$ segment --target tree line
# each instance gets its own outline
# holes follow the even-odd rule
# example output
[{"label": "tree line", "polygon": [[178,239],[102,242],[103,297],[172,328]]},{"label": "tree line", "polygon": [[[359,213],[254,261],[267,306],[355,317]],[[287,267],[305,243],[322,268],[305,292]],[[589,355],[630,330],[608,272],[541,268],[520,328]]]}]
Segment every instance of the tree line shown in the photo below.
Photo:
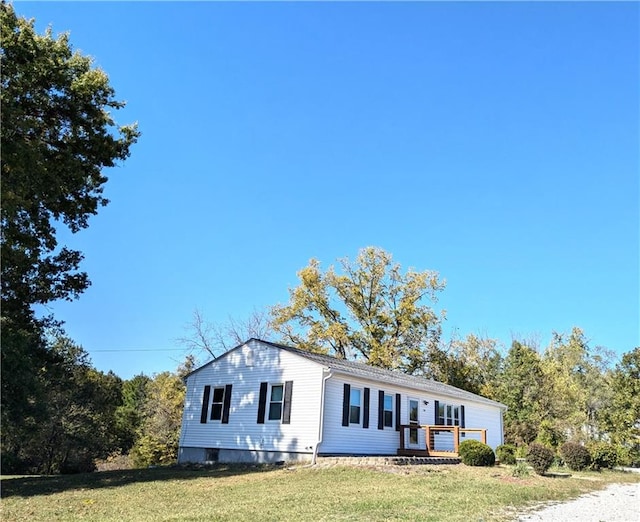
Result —
[{"label": "tree line", "polygon": [[86,351],[66,335],[58,318],[36,314],[37,308],[60,299],[75,300],[91,283],[80,267],[82,253],[58,244],[57,230],[66,226],[73,234],[87,227],[91,216],[109,202],[104,198],[105,170],[126,159],[140,135],[136,125],[118,125],[111,115],[125,105],[117,99],[106,74],[94,66],[91,59],[73,51],[67,35],[37,34],[33,21],[17,16],[12,5],[2,2],[0,9],[1,40],[0,67],[2,207],[1,264],[1,452],[3,473],[58,473],[94,470],[97,461],[124,454],[137,466],[171,463],[176,459],[184,389],[181,377],[194,366],[197,354],[214,358],[230,347],[253,336],[447,383],[507,404],[505,431],[507,440],[521,446],[535,440],[554,446],[565,440],[579,441],[604,440],[616,445],[627,461],[638,460],[640,413],[640,347],[627,352],[617,364],[607,351],[592,346],[578,327],[567,333],[555,333],[549,346],[543,348],[524,339],[514,340],[506,352],[496,340],[470,334],[463,338],[443,339],[442,330],[445,313],[436,309],[438,295],[446,285],[435,271],[403,270],[387,251],[372,246],[362,249],[354,261],[346,258],[325,270],[315,258],[299,272],[299,285],[289,291],[289,301],[253,314],[245,323],[231,319],[228,325],[210,325],[196,312],[190,334],[182,340],[189,354],[178,370],[126,380],[94,369]]}]

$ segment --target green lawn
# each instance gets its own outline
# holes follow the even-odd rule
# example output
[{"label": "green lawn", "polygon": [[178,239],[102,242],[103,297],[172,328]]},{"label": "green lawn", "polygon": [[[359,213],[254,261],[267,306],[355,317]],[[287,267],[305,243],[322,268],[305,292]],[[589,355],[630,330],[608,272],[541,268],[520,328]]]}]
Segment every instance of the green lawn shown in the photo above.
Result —
[{"label": "green lawn", "polygon": [[541,477],[533,475],[523,479],[512,478],[510,467],[474,468],[463,466],[418,466],[365,468],[347,467],[318,468],[302,467],[288,468],[224,466],[195,470],[168,468],[100,472],[71,476],[35,477],[6,477],[2,479],[2,521],[42,521],[65,520],[100,521],[165,521],[176,520],[199,521],[226,520],[439,520],[508,520],[515,510],[533,502],[568,498],[603,487],[612,482],[640,482],[639,474],[615,472],[582,473],[567,477]]}]

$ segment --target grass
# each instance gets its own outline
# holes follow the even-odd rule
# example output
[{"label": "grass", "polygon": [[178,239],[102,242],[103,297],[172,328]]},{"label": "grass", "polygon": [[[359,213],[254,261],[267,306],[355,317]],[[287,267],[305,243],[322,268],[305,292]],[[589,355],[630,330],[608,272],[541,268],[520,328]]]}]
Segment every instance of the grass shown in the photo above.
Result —
[{"label": "grass", "polygon": [[417,466],[365,468],[347,467],[316,468],[306,467],[281,468],[219,465],[213,468],[192,469],[166,468],[99,472],[72,476],[2,477],[1,517],[3,521],[143,521],[282,520],[375,520],[467,521],[510,520],[516,511],[534,502],[564,499],[605,487],[610,482],[640,482],[640,475],[620,472],[577,473],[567,477],[533,475],[520,479],[512,477],[512,467],[475,468],[464,466]]}]

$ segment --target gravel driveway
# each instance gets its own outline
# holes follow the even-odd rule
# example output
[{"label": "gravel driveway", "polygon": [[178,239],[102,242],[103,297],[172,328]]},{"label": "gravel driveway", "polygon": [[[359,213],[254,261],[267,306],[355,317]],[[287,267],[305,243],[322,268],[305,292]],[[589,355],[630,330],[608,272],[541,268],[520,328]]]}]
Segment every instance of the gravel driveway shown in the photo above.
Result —
[{"label": "gravel driveway", "polygon": [[614,484],[600,491],[583,495],[571,501],[549,505],[540,509],[518,517],[518,522],[542,521],[546,522],[551,521],[566,522],[570,521],[589,522],[640,522],[640,484]]}]

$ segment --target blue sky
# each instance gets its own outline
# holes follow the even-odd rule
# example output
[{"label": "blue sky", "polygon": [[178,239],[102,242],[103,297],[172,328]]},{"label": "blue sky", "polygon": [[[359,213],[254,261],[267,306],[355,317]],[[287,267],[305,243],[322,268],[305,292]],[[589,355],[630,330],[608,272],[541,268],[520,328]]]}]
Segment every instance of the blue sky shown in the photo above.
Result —
[{"label": "blue sky", "polygon": [[544,347],[553,332],[580,326],[592,343],[622,354],[639,344],[639,5],[635,3],[415,3],[89,3],[15,2],[18,14],[35,18],[40,32],[50,23],[55,33],[70,31],[72,44],[106,71],[126,109],[114,114],[121,124],[138,121],[142,136],[127,163],[109,171],[105,193],[111,201],[78,235],[61,234],[62,242],[85,253],[84,267],[94,284],[77,301],[50,305],[70,336],[88,351],[96,368],[126,377],[175,369],[184,356],[177,341],[196,307],[212,323],[246,319],[253,310],[288,301],[288,289],[297,285],[296,272],[315,257],[326,267],[368,245],[383,247],[405,268],[437,270],[448,283],[436,307],[447,311],[445,335],[475,333],[497,338],[507,347],[513,337],[537,337]]}]

